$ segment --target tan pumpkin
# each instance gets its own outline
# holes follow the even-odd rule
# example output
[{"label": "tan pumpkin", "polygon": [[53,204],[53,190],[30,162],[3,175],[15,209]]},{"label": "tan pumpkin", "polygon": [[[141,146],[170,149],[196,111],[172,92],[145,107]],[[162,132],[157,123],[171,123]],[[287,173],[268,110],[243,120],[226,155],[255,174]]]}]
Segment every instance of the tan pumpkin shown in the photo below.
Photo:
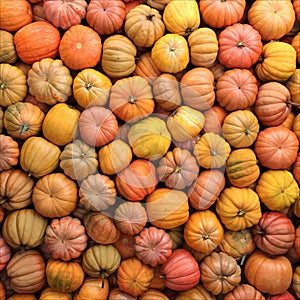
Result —
[{"label": "tan pumpkin", "polygon": [[266,299],[260,291],[259,291],[252,286],[248,284],[241,284],[241,285],[236,287],[230,292],[225,295],[224,300],[232,300],[245,299],[260,300],[264,300]]},{"label": "tan pumpkin", "polygon": [[[172,0],[146,0],[147,5],[149,5],[151,7],[155,8],[159,10],[163,10],[167,4],[167,3],[171,1]],[[123,0],[126,2],[130,2],[132,0]]]},{"label": "tan pumpkin", "polygon": [[0,134],[0,172],[11,169],[14,166],[18,164],[20,152],[18,143],[10,136],[8,135]]},{"label": "tan pumpkin", "polygon": [[[109,295],[107,299],[110,300],[119,299],[117,298],[124,300],[136,300],[137,298],[125,292],[118,288],[113,288],[112,290],[111,288]],[[130,1],[129,3],[131,3]]]},{"label": "tan pumpkin", "polygon": [[285,84],[289,91],[290,92],[291,100],[293,103],[300,104],[300,92],[298,88],[300,83],[300,70],[299,68],[295,70],[295,71]]},{"label": "tan pumpkin", "polygon": [[18,59],[13,40],[13,34],[5,30],[1,30],[0,28],[0,34],[1,38],[0,43],[0,63],[3,63],[14,64],[17,60]]},{"label": "tan pumpkin", "polygon": [[200,285],[197,285],[193,288],[179,293],[176,297],[175,300],[198,299],[199,300],[215,300],[216,298],[213,294],[205,289],[202,284],[198,284]]},{"label": "tan pumpkin", "polygon": [[75,300],[81,300],[92,299],[96,300],[107,299],[109,292],[109,283],[107,279],[106,278],[103,282],[101,278],[93,278],[89,277],[84,280],[84,281],[80,288],[76,293],[73,298]]}]

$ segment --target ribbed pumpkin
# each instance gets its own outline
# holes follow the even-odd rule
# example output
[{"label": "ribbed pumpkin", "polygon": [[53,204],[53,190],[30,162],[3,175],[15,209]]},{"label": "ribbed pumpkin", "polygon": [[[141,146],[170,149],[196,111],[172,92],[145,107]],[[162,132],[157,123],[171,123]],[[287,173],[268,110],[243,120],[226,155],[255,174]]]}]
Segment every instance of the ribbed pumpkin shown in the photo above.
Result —
[{"label": "ribbed pumpkin", "polygon": [[235,300],[244,299],[261,300],[265,300],[266,298],[256,289],[252,286],[248,284],[242,284],[239,286],[235,287],[232,291],[228,293],[224,296],[224,300]]},{"label": "ribbed pumpkin", "polygon": [[29,64],[39,61],[44,58],[55,58],[58,54],[58,50],[61,41],[60,37],[60,33],[58,29],[50,23],[43,21],[37,21],[28,24],[24,26],[14,34],[14,42],[18,56],[24,63]]},{"label": "ribbed pumpkin", "polygon": [[300,268],[299,266],[294,269],[294,271],[292,281],[292,289],[295,293],[298,298],[300,294],[300,286],[299,282],[300,276]]},{"label": "ribbed pumpkin", "polygon": [[214,300],[216,299],[214,295],[209,292],[204,288],[202,284],[200,284],[186,291],[183,291],[178,294],[175,299],[176,300],[197,299],[202,300]]},{"label": "ribbed pumpkin", "polygon": [[150,288],[140,296],[140,300],[149,300],[153,299],[162,300],[168,300],[169,298],[162,292],[156,289],[154,289]]},{"label": "ribbed pumpkin", "polygon": [[222,127],[225,117],[229,114],[228,113],[225,109],[220,106],[216,104],[209,109],[203,112],[205,120],[204,126],[202,130],[202,133],[213,132],[223,136]]},{"label": "ribbed pumpkin", "polygon": [[18,143],[10,136],[8,135],[0,134],[0,172],[11,169],[14,166],[18,164],[20,152]]},{"label": "ribbed pumpkin", "polygon": [[0,34],[1,38],[0,43],[0,63],[3,63],[14,64],[17,60],[18,59],[15,47],[13,40],[13,34],[7,31],[3,30],[0,29]]},{"label": "ribbed pumpkin", "polygon": [[2,271],[6,266],[11,257],[12,253],[11,249],[7,244],[5,240],[0,236],[0,254],[1,252],[0,261],[0,271]]},{"label": "ribbed pumpkin", "polygon": [[300,184],[300,153],[298,153],[297,156],[296,160],[293,166],[292,172],[294,177],[298,184]]},{"label": "ribbed pumpkin", "polygon": [[54,298],[56,299],[65,300],[72,300],[72,298],[71,294],[63,292],[56,291],[56,290],[49,287],[43,289],[40,295],[40,296],[39,300],[50,300]]},{"label": "ribbed pumpkin", "polygon": [[298,32],[293,38],[291,42],[291,44],[294,48],[296,50],[297,58],[297,62],[300,63],[300,44],[299,46],[300,42],[300,33]]},{"label": "ribbed pumpkin", "polygon": [[122,259],[125,260],[123,259],[129,258],[135,256],[134,244],[134,240],[135,236],[133,235],[131,235],[125,234],[121,232],[119,237],[117,241],[114,243],[112,244],[116,247],[120,254]]},{"label": "ribbed pumpkin", "polygon": [[101,299],[107,299],[109,292],[109,283],[107,279],[104,280],[104,281],[100,278],[96,278],[87,277],[84,281],[79,290],[75,294],[73,299],[75,300],[96,299],[94,300]]},{"label": "ribbed pumpkin", "polygon": [[77,202],[78,198],[77,194],[78,190],[75,182],[62,173],[52,173],[44,176],[37,181],[33,189],[32,197],[32,201],[34,205],[35,210],[45,217],[54,218],[65,216],[69,214],[75,209]]},{"label": "ribbed pumpkin", "polygon": [[297,104],[300,104],[300,91],[298,87],[299,87],[300,83],[300,70],[299,68],[295,70],[295,71],[285,84],[285,85],[288,89],[290,93],[291,99],[291,101]]}]

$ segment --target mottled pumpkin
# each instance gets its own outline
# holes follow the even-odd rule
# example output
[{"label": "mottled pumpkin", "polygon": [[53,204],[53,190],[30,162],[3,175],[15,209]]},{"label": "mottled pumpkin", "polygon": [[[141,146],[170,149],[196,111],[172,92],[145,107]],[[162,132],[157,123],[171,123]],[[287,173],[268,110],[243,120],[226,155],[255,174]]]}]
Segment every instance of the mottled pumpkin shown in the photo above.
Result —
[{"label": "mottled pumpkin", "polygon": [[97,299],[107,299],[109,292],[109,283],[107,279],[102,280],[101,278],[97,278],[87,277],[79,289],[76,293],[73,298],[74,300]]},{"label": "mottled pumpkin", "polygon": [[1,38],[0,43],[0,63],[3,63],[14,64],[17,60],[18,59],[15,47],[13,40],[13,34],[5,30],[1,30],[0,28],[0,34]]}]

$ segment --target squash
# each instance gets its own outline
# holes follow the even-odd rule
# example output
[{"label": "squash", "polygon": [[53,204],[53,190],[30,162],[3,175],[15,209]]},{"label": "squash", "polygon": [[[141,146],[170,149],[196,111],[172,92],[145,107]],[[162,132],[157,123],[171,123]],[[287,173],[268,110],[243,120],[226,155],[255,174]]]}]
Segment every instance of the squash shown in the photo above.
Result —
[{"label": "squash", "polygon": [[290,93],[291,101],[292,102],[297,105],[298,104],[300,104],[300,92],[298,88],[298,87],[300,83],[300,70],[299,68],[295,70],[295,71],[285,84],[285,85],[288,89]]},{"label": "squash", "polygon": [[211,132],[218,134],[222,136],[224,134],[222,130],[222,126],[225,118],[228,114],[228,113],[225,109],[220,106],[216,104],[209,109],[203,112],[205,120],[204,126],[202,130],[202,133],[206,133]]},{"label": "squash", "polygon": [[158,290],[150,288],[140,296],[140,300],[149,300],[153,299],[162,300],[168,300],[169,298],[162,292]]},{"label": "squash", "polygon": [[300,184],[300,153],[298,152],[296,160],[293,166],[292,171],[294,177],[298,184]]},{"label": "squash", "polygon": [[179,293],[176,297],[175,300],[197,299],[202,300],[216,300],[215,296],[204,288],[202,284],[199,284],[194,287],[188,290],[180,292]]},{"label": "squash", "polygon": [[299,284],[300,274],[300,268],[299,266],[295,268],[293,273],[292,284],[292,289],[295,293],[298,298],[300,294]]},{"label": "squash", "polygon": [[3,238],[0,235],[0,254],[1,252],[0,261],[0,271],[2,271],[6,266],[12,255],[12,253],[11,249]]},{"label": "squash", "polygon": [[0,172],[11,169],[14,166],[18,164],[20,152],[18,143],[10,136],[8,135],[0,134]]},{"label": "squash", "polygon": [[[137,298],[123,291],[117,287],[110,290],[107,300],[113,300],[117,298],[118,298],[126,300],[136,300]],[[131,3],[130,1],[129,4]]]},{"label": "squash", "polygon": [[109,283],[107,279],[104,280],[104,283],[101,278],[95,278],[87,277],[79,289],[75,294],[73,298],[75,300],[81,300],[92,299],[96,300],[107,299],[109,292]]},{"label": "squash", "polygon": [[266,300],[266,299],[260,291],[259,291],[252,286],[244,283],[234,288],[231,292],[227,293],[224,297],[224,300],[234,300],[243,299],[262,300]]},{"label": "squash", "polygon": [[63,292],[56,291],[56,290],[49,287],[48,287],[44,289],[43,289],[40,295],[40,296],[39,300],[50,300],[54,298],[62,300],[72,300],[72,298],[71,294]]},{"label": "squash", "polygon": [[298,32],[293,38],[291,42],[291,44],[294,48],[296,50],[297,58],[297,62],[300,63],[300,45],[299,47],[300,39],[300,33]]},{"label": "squash", "polygon": [[122,260],[135,256],[134,244],[135,240],[135,236],[133,235],[124,234],[121,231],[119,237],[117,241],[113,243],[113,246],[115,246],[119,252],[121,256]]},{"label": "squash", "polygon": [[7,31],[3,30],[0,29],[0,34],[1,38],[0,43],[0,63],[4,63],[13,64],[17,61],[18,57],[16,51],[13,39],[13,34]]}]

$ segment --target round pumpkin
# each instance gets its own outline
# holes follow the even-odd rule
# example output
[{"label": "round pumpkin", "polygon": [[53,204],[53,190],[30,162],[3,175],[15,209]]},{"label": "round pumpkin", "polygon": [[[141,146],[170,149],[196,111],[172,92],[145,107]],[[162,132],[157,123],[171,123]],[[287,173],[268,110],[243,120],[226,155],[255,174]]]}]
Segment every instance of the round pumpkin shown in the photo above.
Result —
[{"label": "round pumpkin", "polygon": [[175,300],[197,299],[202,300],[216,300],[215,296],[204,288],[202,284],[200,284],[188,290],[180,292],[179,293],[176,297]]},{"label": "round pumpkin", "polygon": [[112,244],[116,247],[120,254],[122,259],[125,260],[123,259],[129,258],[135,256],[134,243],[135,236],[133,235],[124,234],[121,231],[119,237],[117,241]]},{"label": "round pumpkin", "polygon": [[228,113],[225,109],[220,106],[216,104],[209,109],[203,112],[205,120],[204,126],[202,130],[202,133],[206,133],[211,132],[221,135],[223,135],[222,126],[225,118],[228,114]]},{"label": "round pumpkin", "polygon": [[106,278],[103,282],[101,278],[93,278],[90,277],[86,278],[81,286],[72,299],[77,300],[93,299],[96,300],[107,299],[109,292],[109,283],[107,279]]},{"label": "round pumpkin", "polygon": [[293,166],[292,172],[294,176],[294,177],[298,184],[300,184],[300,153],[298,152],[296,160]]},{"label": "round pumpkin", "polygon": [[13,40],[13,34],[5,30],[1,30],[0,28],[1,41],[0,39],[0,63],[3,63],[14,64],[17,60],[18,59]]},{"label": "round pumpkin", "polygon": [[20,152],[18,143],[10,136],[8,135],[0,134],[0,172],[11,169],[14,166],[18,164]]},{"label": "round pumpkin", "polygon": [[256,289],[252,286],[244,283],[239,286],[235,287],[232,291],[228,293],[224,296],[224,300],[234,300],[243,299],[262,300],[266,300],[266,298]]},{"label": "round pumpkin", "polygon": [[71,294],[63,292],[56,291],[56,290],[49,287],[43,289],[40,295],[40,296],[39,300],[50,300],[54,298],[56,299],[65,300],[72,300],[72,298]]}]

